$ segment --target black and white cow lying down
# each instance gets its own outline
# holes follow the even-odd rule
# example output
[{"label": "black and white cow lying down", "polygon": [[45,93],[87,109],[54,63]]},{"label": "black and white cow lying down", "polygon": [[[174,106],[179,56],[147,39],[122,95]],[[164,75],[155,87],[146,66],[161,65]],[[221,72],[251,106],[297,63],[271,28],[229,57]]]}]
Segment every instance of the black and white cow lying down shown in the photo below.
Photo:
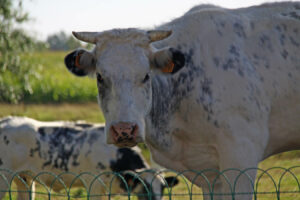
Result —
[{"label": "black and white cow lying down", "polygon": [[[96,45],[92,51],[77,49],[65,57],[65,64],[70,71],[79,76],[94,74],[97,78],[99,104],[106,120],[106,128],[107,142],[123,147],[133,146],[140,142],[145,142],[150,150],[154,161],[163,166],[177,171],[215,169],[221,171],[231,168],[242,169],[256,167],[261,160],[280,152],[300,149],[300,2],[279,2],[238,9],[227,9],[211,5],[196,6],[182,16],[152,30],[140,29],[116,29],[99,32],[73,32],[77,39]],[[207,175],[209,182],[214,184],[214,193],[247,193],[252,192],[256,171],[252,170],[237,180],[237,174],[228,172],[225,179],[217,173]],[[194,180],[195,173],[185,175],[209,195],[211,186],[203,179]],[[251,200],[252,195],[236,195],[236,199]],[[213,199],[231,199],[233,198],[217,195]],[[203,199],[212,199],[207,194]]]},{"label": "black and white cow lying down", "polygon": [[[120,171],[131,170],[136,172],[145,169],[149,169],[148,165],[143,158],[138,148],[126,149],[128,148],[118,148],[112,145],[107,145],[105,141],[104,127],[101,125],[97,125],[59,121],[55,122],[42,122],[32,119],[24,117],[9,117],[0,119],[0,168],[15,171],[27,171],[21,175],[30,187],[32,182],[30,177],[27,173],[33,176],[42,171],[52,172],[58,175],[63,172],[70,172],[78,174],[82,172],[90,172],[94,174],[98,174],[105,171],[119,172]],[[177,184],[178,180],[173,177],[165,177],[166,182],[160,177],[154,178],[153,173],[142,173],[141,178],[147,186],[152,185],[153,199],[161,199],[163,189],[166,185],[173,186]],[[128,175],[124,175],[127,182],[134,192],[146,194],[146,190],[139,181],[133,181],[133,177]],[[113,183],[113,187],[111,193],[126,191],[125,186],[119,179]],[[91,194],[99,195],[105,192],[103,187],[96,182],[92,189]],[[49,187],[53,180],[53,176],[39,176],[39,179],[44,182]],[[27,191],[28,189],[24,184],[16,178],[14,178],[19,191]],[[62,179],[68,188],[75,176],[63,176]],[[29,199],[28,193],[18,192],[18,200]],[[57,182],[52,187],[54,191],[59,191],[65,188]],[[108,187],[112,177],[101,176],[101,178]],[[93,178],[89,176],[83,176],[88,186]],[[0,178],[0,188],[5,190],[6,186],[4,181]],[[78,181],[71,187],[83,187],[82,182]],[[8,180],[12,179],[9,174],[5,174]],[[0,199],[2,199],[5,193],[0,193]],[[149,199],[141,196],[139,199]],[[32,190],[34,191],[34,182]]]}]

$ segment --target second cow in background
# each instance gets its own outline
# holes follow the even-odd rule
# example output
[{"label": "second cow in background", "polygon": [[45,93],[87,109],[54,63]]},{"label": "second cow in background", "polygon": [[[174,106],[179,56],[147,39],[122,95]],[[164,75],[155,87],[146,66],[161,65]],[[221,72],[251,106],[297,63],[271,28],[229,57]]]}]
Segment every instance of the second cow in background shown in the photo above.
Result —
[{"label": "second cow in background", "polygon": [[[8,169],[12,171],[25,171],[20,175],[27,184],[28,187],[20,180],[16,176],[13,180],[17,183],[18,191],[28,191],[32,185],[31,191],[34,191],[34,183],[32,183],[32,177],[43,171],[51,172],[57,175],[63,172],[70,172],[78,174],[85,172],[96,174],[103,172],[123,172],[129,170],[133,171],[132,173],[150,168],[140,153],[140,149],[136,148],[129,149],[125,148],[118,148],[112,145],[107,145],[105,141],[104,127],[100,124],[96,125],[84,123],[79,123],[59,121],[53,122],[42,122],[32,119],[24,117],[7,117],[0,120],[0,167],[4,169]],[[152,173],[142,173],[140,177],[144,182],[151,194],[151,199],[161,199],[163,190],[167,186],[171,187],[177,184],[178,180],[173,177],[163,178]],[[103,175],[99,177],[104,182],[103,186],[98,180],[92,185],[90,195],[99,195],[106,193],[114,194],[127,191],[124,183],[118,178],[113,184],[110,192],[110,182],[113,176]],[[127,173],[124,177],[128,185],[135,194],[141,194],[138,199],[149,199],[146,189],[142,183]],[[39,176],[39,180],[45,183],[48,187],[57,192],[65,188],[57,179],[51,187],[54,180],[53,176],[46,176]],[[61,176],[62,180],[68,189],[72,184],[72,188],[84,186],[82,182],[78,180],[73,183],[75,176]],[[29,199],[29,194],[26,192],[18,192],[18,199]],[[94,178],[93,176],[81,176],[87,182],[88,189]],[[4,179],[0,179],[0,189],[8,189]],[[2,170],[0,173],[5,175],[9,182],[13,178],[10,173],[6,173]],[[6,192],[0,192],[0,198],[1,200]],[[34,200],[34,192],[32,196]],[[97,199],[101,198],[97,196]]]}]

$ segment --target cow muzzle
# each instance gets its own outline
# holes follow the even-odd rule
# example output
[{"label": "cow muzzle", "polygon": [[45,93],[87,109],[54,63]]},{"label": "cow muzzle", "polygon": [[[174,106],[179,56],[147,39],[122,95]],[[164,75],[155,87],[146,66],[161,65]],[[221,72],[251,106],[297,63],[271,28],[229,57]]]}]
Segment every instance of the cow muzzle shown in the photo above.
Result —
[{"label": "cow muzzle", "polygon": [[132,123],[122,122],[118,122],[120,123],[115,124],[110,127],[110,134],[112,134],[112,137],[116,146],[121,147],[132,147],[136,145],[137,145],[136,137],[137,135],[138,130],[138,126],[136,124]]}]

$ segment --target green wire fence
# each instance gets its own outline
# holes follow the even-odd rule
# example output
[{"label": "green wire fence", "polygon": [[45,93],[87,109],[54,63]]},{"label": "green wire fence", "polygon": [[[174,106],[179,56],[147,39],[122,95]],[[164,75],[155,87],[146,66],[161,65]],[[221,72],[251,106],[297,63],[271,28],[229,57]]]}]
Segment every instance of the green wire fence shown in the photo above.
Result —
[{"label": "green wire fence", "polygon": [[[203,198],[212,200],[225,198],[239,200],[244,195],[253,195],[252,199],[265,200],[296,200],[300,199],[300,166],[296,166],[288,168],[275,167],[267,169],[253,168],[248,168],[243,170],[237,169],[228,169],[221,172],[213,169],[208,169],[200,171],[187,170],[181,173],[169,170],[145,170],[137,172],[127,171],[118,173],[114,172],[103,172],[98,174],[94,174],[89,172],[84,172],[77,174],[70,172],[65,172],[58,174],[51,172],[42,172],[35,174],[29,171],[22,171],[16,172],[6,169],[0,169],[0,199],[16,199],[20,195],[19,199],[83,199],[115,199],[119,200],[124,199],[167,199],[171,200],[178,199],[203,199]],[[252,191],[248,191],[241,193],[235,192],[240,180],[246,178],[253,187]],[[214,189],[219,179],[224,179],[230,189],[228,193],[215,193]],[[200,181],[208,185],[208,191],[204,191],[195,184]],[[236,177],[235,181],[231,184],[227,177],[227,173],[234,173]],[[257,172],[256,180],[251,180],[249,174]],[[166,180],[167,176],[173,176],[173,183]],[[209,178],[212,173],[216,176],[210,183]],[[178,186],[170,187],[177,180],[179,180]],[[192,181],[188,181],[185,176],[193,177]],[[164,190],[156,189],[164,184]]]}]

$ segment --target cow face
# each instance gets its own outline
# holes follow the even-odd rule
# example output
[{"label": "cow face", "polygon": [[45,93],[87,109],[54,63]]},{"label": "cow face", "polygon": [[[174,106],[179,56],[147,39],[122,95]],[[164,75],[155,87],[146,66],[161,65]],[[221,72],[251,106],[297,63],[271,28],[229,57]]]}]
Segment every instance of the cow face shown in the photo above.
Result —
[{"label": "cow face", "polygon": [[135,145],[139,142],[143,142],[145,138],[145,117],[149,114],[152,103],[152,96],[151,77],[156,73],[163,73],[167,75],[175,73],[184,66],[184,55],[179,51],[169,47],[162,49],[155,49],[151,46],[151,42],[162,40],[170,35],[171,31],[149,31],[147,32],[135,29],[127,29],[123,30],[113,30],[100,33],[93,33],[87,32],[73,33],[77,38],[84,41],[93,43],[96,45],[93,51],[89,52],[81,49],[75,51],[66,56],[65,63],[68,69],[76,75],[81,76],[89,74],[93,74],[97,77],[98,95],[99,104],[106,120],[106,129],[107,143],[111,144],[115,144],[120,147],[131,147]]}]

